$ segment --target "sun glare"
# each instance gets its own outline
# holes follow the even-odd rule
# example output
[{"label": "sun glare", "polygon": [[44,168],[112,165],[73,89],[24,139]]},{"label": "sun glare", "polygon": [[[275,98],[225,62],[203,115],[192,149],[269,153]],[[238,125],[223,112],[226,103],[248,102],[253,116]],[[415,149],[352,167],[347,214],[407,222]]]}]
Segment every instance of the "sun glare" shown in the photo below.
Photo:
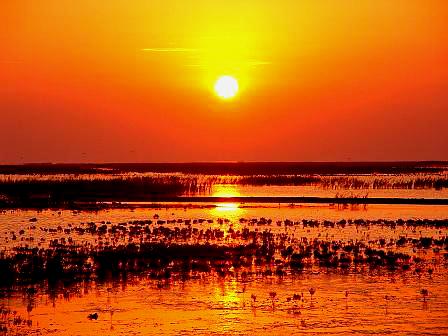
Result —
[{"label": "sun glare", "polygon": [[230,76],[220,76],[215,83],[214,89],[217,95],[221,98],[225,99],[229,99],[235,97],[238,92],[239,87],[237,81],[234,77]]},{"label": "sun glare", "polygon": [[[221,197],[225,198],[230,197],[236,197],[241,195],[238,191],[237,187],[233,185],[216,185],[213,190],[212,195],[214,197]],[[216,209],[218,212],[227,211],[237,211],[239,207],[239,203],[222,202],[224,203],[217,203],[216,205]]]}]

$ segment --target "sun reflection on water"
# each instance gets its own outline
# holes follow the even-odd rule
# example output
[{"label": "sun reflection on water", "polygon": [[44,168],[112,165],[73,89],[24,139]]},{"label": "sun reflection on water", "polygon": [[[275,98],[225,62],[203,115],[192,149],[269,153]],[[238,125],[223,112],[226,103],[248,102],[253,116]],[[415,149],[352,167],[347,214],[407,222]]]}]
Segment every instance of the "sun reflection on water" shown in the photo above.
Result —
[{"label": "sun reflection on water", "polygon": [[[216,203],[216,207],[210,210],[210,215],[218,217],[223,217],[227,218],[231,220],[236,224],[238,223],[238,219],[242,216],[244,212],[239,203],[229,202],[222,202]],[[226,198],[241,196],[237,185],[215,185],[212,194],[213,197],[221,197]]]}]

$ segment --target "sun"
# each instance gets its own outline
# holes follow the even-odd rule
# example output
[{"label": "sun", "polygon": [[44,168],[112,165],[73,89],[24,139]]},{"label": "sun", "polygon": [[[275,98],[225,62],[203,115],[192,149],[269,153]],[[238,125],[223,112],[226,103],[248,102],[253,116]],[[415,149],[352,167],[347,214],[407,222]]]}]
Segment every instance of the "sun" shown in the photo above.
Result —
[{"label": "sun", "polygon": [[218,78],[215,84],[214,88],[215,92],[220,98],[225,99],[229,99],[235,97],[238,92],[239,88],[237,80],[235,78],[231,76],[226,75]]}]

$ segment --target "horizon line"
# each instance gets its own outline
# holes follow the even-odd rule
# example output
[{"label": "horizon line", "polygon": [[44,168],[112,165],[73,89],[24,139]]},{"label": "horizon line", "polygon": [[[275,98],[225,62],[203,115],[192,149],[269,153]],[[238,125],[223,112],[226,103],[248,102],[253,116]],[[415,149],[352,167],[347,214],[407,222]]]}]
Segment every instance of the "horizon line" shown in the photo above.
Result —
[{"label": "horizon line", "polygon": [[148,161],[144,162],[140,161],[135,162],[131,161],[125,161],[119,162],[115,161],[83,162],[33,162],[11,163],[0,163],[0,166],[17,166],[38,165],[42,166],[47,165],[138,165],[153,164],[157,165],[164,164],[170,165],[185,164],[336,164],[347,163],[355,164],[370,163],[374,164],[413,163],[448,163],[448,160],[364,160],[350,161],[346,160],[336,161],[333,160],[329,161],[324,160],[320,161],[309,160],[311,161],[250,161],[252,160],[244,161],[239,160],[219,161]]}]

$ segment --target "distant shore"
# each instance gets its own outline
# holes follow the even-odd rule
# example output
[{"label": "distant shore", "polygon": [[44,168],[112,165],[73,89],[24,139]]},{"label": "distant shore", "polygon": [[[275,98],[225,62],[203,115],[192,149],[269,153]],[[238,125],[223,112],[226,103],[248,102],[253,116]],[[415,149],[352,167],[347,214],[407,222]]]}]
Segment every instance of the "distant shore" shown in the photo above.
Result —
[{"label": "distant shore", "polygon": [[379,161],[375,162],[195,162],[173,163],[81,163],[77,164],[71,163],[36,163],[9,165],[0,165],[0,174],[80,174],[138,172],[173,173],[196,174],[225,174],[246,175],[269,174],[337,174],[391,174],[441,172],[448,169],[448,161]]},{"label": "distant shore", "polygon": [[[184,204],[192,203],[196,206],[201,203],[213,206],[214,203],[280,204],[326,204],[341,207],[373,204],[448,205],[448,161],[405,161],[403,162],[227,162],[159,163],[58,164],[47,163],[43,164],[0,165],[0,208],[41,208],[128,207],[130,202]],[[213,191],[215,185],[253,186],[257,188],[311,186],[327,191],[333,191],[335,195],[327,193],[306,193],[299,190],[294,190],[284,194],[290,196],[275,196],[283,193],[240,193],[220,194]],[[425,190],[444,191],[436,195],[432,193],[400,193],[400,190]],[[393,194],[377,194],[378,197],[370,197],[369,190],[394,190]],[[250,195],[230,197],[232,195]]]}]

